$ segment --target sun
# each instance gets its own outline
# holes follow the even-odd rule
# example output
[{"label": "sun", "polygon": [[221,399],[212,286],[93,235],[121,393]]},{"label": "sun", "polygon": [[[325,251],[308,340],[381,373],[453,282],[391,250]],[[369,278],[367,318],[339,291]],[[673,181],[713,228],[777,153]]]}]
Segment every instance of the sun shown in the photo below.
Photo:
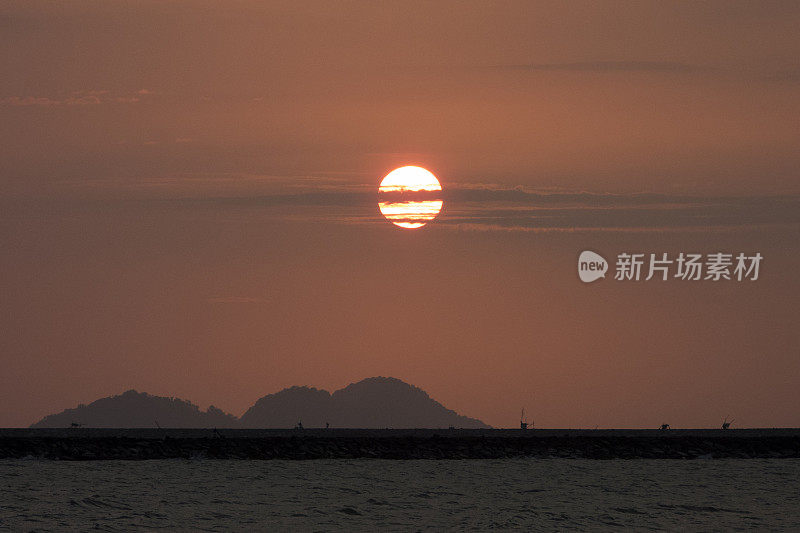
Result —
[{"label": "sun", "polygon": [[408,229],[420,228],[435,218],[441,210],[443,203],[441,196],[442,187],[437,178],[430,171],[418,166],[404,166],[394,170],[384,177],[379,187],[379,208],[384,217],[397,226]]}]

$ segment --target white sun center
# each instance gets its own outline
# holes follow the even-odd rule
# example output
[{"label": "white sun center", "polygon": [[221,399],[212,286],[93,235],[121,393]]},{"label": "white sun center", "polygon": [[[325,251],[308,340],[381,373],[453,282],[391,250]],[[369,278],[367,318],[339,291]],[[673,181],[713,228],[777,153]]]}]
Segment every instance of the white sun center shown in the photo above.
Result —
[{"label": "white sun center", "polygon": [[442,190],[440,183],[430,171],[418,166],[405,166],[394,170],[384,177],[379,187],[379,193],[380,197],[379,206],[381,212],[387,220],[400,227],[411,229],[422,227],[437,216],[443,206],[443,202],[437,193]]}]

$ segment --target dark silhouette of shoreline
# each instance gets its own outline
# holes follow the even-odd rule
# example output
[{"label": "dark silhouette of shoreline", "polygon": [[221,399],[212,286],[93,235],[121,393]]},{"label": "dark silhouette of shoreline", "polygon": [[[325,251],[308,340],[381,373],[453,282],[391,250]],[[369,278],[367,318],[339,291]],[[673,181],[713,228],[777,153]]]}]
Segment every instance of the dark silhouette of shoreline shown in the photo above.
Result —
[{"label": "dark silhouette of shoreline", "polygon": [[351,459],[356,458],[421,459],[584,458],[600,459],[800,458],[800,429],[667,429],[635,430],[493,429],[476,419],[462,416],[432,399],[425,391],[394,378],[376,377],[359,381],[333,393],[309,387],[293,387],[262,397],[239,418],[213,407],[203,411],[188,401],[130,391],[48,416],[27,429],[0,429],[0,458],[34,458],[73,460],[136,459]]},{"label": "dark silhouette of shoreline", "polygon": [[208,429],[124,429],[59,428],[55,429],[0,429],[0,459],[118,460],[165,459],[286,459],[290,460],[375,458],[380,459],[480,459],[535,458],[635,459],[800,458],[800,429],[615,430],[425,429],[410,430],[364,429],[293,429],[288,430]]}]

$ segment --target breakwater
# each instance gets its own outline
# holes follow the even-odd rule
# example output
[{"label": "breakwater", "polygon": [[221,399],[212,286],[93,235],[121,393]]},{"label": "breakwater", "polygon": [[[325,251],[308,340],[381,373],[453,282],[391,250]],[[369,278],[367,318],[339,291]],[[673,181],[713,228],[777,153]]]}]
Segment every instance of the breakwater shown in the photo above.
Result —
[{"label": "breakwater", "polygon": [[116,429],[75,428],[71,429],[0,429],[0,459],[34,458],[64,460],[122,460],[207,458],[212,459],[345,459],[368,458],[393,459],[493,459],[523,457],[538,458],[649,459],[746,458],[800,458],[800,429],[708,430],[439,430],[406,430],[310,429],[306,430]]}]

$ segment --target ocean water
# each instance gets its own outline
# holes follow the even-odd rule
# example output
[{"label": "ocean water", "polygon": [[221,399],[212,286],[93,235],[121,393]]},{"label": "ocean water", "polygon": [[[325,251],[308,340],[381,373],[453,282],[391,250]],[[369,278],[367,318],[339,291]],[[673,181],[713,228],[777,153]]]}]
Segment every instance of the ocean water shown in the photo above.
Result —
[{"label": "ocean water", "polygon": [[299,530],[304,531],[344,530],[493,529],[596,530],[611,529],[668,530],[800,530],[800,459],[645,460],[512,459],[502,460],[393,461],[361,460],[274,461],[179,460],[74,462],[11,460],[0,461],[0,529],[16,531],[75,530],[139,531],[166,528],[203,531]]}]

